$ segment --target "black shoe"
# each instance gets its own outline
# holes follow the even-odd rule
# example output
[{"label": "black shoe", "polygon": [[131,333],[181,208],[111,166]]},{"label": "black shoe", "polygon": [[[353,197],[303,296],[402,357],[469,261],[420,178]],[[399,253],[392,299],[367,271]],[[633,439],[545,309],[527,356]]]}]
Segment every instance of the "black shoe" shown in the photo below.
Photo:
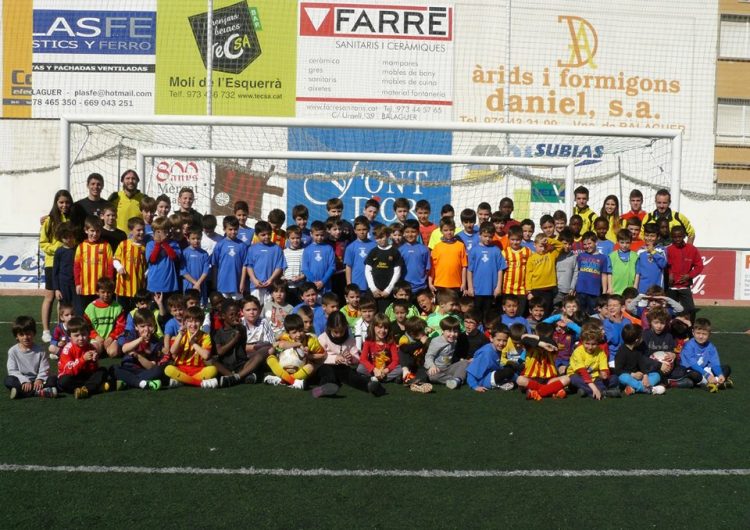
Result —
[{"label": "black shoe", "polygon": [[376,397],[380,397],[384,395],[386,391],[384,387],[380,382],[375,380],[371,380],[367,385],[367,389],[369,393]]},{"label": "black shoe", "polygon": [[694,387],[693,381],[688,378],[682,378],[677,380],[670,380],[668,385],[672,388],[676,388],[689,389]]},{"label": "black shoe", "polygon": [[587,397],[587,395],[585,391],[581,388],[579,388],[576,393],[579,397],[583,398]]},{"label": "black shoe", "polygon": [[617,388],[609,388],[604,391],[603,395],[606,397],[611,398],[621,398],[622,396],[621,391]]},{"label": "black shoe", "polygon": [[326,396],[332,396],[336,394],[340,388],[339,385],[332,383],[327,383],[312,389],[311,393],[314,398],[318,398]]},{"label": "black shoe", "polygon": [[244,379],[244,383],[247,384],[255,384],[258,382],[258,378],[256,374],[254,373],[249,373]]}]

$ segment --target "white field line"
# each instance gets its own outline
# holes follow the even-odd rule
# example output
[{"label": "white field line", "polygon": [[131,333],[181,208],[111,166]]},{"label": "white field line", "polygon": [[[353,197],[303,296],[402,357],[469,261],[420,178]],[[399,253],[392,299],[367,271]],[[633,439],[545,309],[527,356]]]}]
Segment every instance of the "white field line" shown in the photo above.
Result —
[{"label": "white field line", "polygon": [[46,472],[107,474],[111,473],[130,474],[195,475],[256,476],[303,477],[375,477],[379,478],[402,477],[429,478],[514,478],[518,477],[547,478],[574,477],[595,478],[640,477],[736,476],[750,476],[750,468],[712,469],[624,469],[554,470],[532,469],[504,470],[453,470],[431,469],[412,470],[404,469],[337,469],[315,468],[310,469],[292,468],[218,468],[172,467],[112,466],[57,466],[10,464],[0,464],[0,472]]}]

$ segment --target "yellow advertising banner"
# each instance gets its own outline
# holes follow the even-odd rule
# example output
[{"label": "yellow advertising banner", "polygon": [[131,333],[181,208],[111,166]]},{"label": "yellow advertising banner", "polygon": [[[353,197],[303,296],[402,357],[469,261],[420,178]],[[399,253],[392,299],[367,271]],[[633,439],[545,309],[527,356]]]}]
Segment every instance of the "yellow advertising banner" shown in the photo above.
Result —
[{"label": "yellow advertising banner", "polygon": [[[214,3],[213,26],[213,44],[210,52],[213,58],[213,96],[212,113],[218,115],[294,116],[295,110],[297,2],[292,0],[219,0]],[[157,114],[206,114],[207,15],[205,0],[189,0],[181,2],[159,0],[157,7],[157,58],[155,110]]]},{"label": "yellow advertising banner", "polygon": [[16,0],[3,2],[2,16],[3,24],[3,107],[2,116],[8,118],[30,118],[32,107],[32,28],[33,0]]}]

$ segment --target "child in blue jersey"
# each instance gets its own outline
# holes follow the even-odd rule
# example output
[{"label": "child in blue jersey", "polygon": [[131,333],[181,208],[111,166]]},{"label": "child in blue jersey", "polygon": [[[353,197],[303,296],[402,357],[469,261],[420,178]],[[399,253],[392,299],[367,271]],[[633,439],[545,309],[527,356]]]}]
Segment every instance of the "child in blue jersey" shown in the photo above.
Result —
[{"label": "child in blue jersey", "polygon": [[[302,302],[293,307],[291,314],[295,314],[299,312],[300,308],[307,306],[313,313],[312,325],[314,329],[320,328],[325,329],[325,324],[327,320],[327,316],[322,305],[318,303],[318,291],[315,285],[311,282],[305,282],[300,286],[299,291]],[[333,298],[337,301],[335,294]],[[328,301],[332,301],[329,297]]]},{"label": "child in blue jersey", "polygon": [[209,275],[210,267],[210,257],[206,251],[201,247],[202,233],[201,227],[191,227],[188,236],[188,240],[189,246],[183,249],[180,272],[183,279],[183,291],[190,289],[196,289],[201,293],[200,300],[201,304],[205,305],[207,301],[208,290],[206,281]]},{"label": "child in blue jersey", "polygon": [[302,257],[301,272],[304,274],[307,281],[314,283],[319,292],[328,292],[331,288],[331,278],[335,270],[335,258],[334,249],[325,242],[326,234],[325,224],[320,221],[314,221],[311,226],[312,243],[304,249]]},{"label": "child in blue jersey", "polygon": [[490,389],[499,388],[503,390],[511,390],[514,386],[513,381],[516,371],[513,365],[501,365],[501,356],[503,349],[507,346],[510,335],[508,327],[502,324],[491,331],[491,342],[478,349],[467,369],[467,384],[477,392],[483,393]]},{"label": "child in blue jersey", "polygon": [[147,289],[154,293],[172,293],[179,290],[177,268],[181,259],[181,252],[178,243],[168,238],[172,227],[170,221],[166,218],[159,218],[154,220],[152,224],[153,232],[153,240],[147,243],[145,251],[147,262]]},{"label": "child in blue jersey", "polygon": [[468,267],[467,271],[469,296],[474,296],[476,307],[484,317],[487,311],[495,307],[497,299],[501,294],[503,273],[508,267],[500,249],[492,243],[496,232],[494,225],[490,222],[485,222],[480,226],[479,235],[479,243],[469,253]]},{"label": "child in blue jersey", "polygon": [[609,229],[609,221],[603,217],[598,217],[594,223],[593,229],[596,235],[596,247],[598,252],[608,257],[614,250],[615,242],[608,240],[606,236]]},{"label": "child in blue jersey", "polygon": [[596,234],[588,232],[583,235],[583,251],[577,255],[578,274],[575,289],[577,295],[580,311],[585,315],[591,315],[594,311],[597,297],[609,291],[609,276],[611,272],[611,267],[608,256],[597,252],[596,241]]},{"label": "child in blue jersey", "polygon": [[615,354],[622,344],[622,331],[625,326],[630,323],[623,315],[623,310],[624,302],[622,296],[613,294],[608,297],[607,308],[609,316],[602,321],[604,328],[605,335],[609,350],[609,355],[608,360],[611,368],[614,366],[614,362]]},{"label": "child in blue jersey", "polygon": [[517,295],[507,294],[503,296],[501,323],[508,327],[514,324],[521,324],[526,328],[527,333],[531,333],[529,324],[523,316],[518,315],[519,300]]},{"label": "child in blue jersey", "polygon": [[244,289],[243,267],[246,259],[247,247],[237,236],[240,226],[239,220],[233,216],[226,216],[223,221],[225,237],[217,243],[211,256],[211,266],[216,272],[216,290],[225,296],[239,299]]},{"label": "child in blue jersey", "polygon": [[166,363],[162,355],[162,343],[155,335],[156,321],[153,314],[147,309],[135,309],[133,317],[135,330],[123,335],[122,352],[124,356],[121,366],[114,366],[113,371],[118,390],[129,387],[143,389],[158,390],[168,381],[164,373],[164,367]]},{"label": "child in blue jersey", "polygon": [[249,213],[249,204],[245,201],[236,201],[234,205],[234,215],[237,219],[239,223],[237,234],[237,238],[247,246],[251,246],[255,233],[253,229],[246,225]]},{"label": "child in blue jersey", "polygon": [[146,243],[152,239],[153,233],[152,223],[156,214],[157,201],[152,197],[144,196],[140,201],[139,208],[144,224],[145,241]]},{"label": "child in blue jersey", "polygon": [[522,231],[522,237],[521,246],[529,249],[533,251],[535,250],[533,238],[535,230],[535,223],[530,219],[524,219],[520,222],[520,226]]},{"label": "child in blue jersey", "polygon": [[411,285],[412,292],[419,292],[427,287],[427,279],[431,265],[430,251],[428,247],[418,241],[420,236],[419,227],[419,221],[412,219],[407,219],[404,223],[404,243],[398,248],[404,263],[405,270],[402,274],[402,279]]},{"label": "child in blue jersey", "polygon": [[462,231],[456,233],[456,237],[462,241],[465,245],[467,254],[469,254],[474,247],[479,244],[480,235],[476,224],[476,212],[473,210],[468,208],[461,211],[460,218],[462,225]]},{"label": "child in blue jersey", "polygon": [[[686,376],[693,381],[696,386],[704,387],[713,393],[719,390],[733,387],[733,382],[729,377],[731,373],[730,365],[721,364],[717,349],[710,340],[711,328],[711,322],[705,318],[697,318],[693,325],[693,338],[686,343],[681,352],[680,359],[680,366],[686,372]],[[675,377],[673,372],[670,378]]]},{"label": "child in blue jersey", "polygon": [[364,216],[359,216],[354,221],[354,232],[356,239],[346,247],[344,258],[345,272],[347,285],[352,284],[356,284],[360,290],[367,290],[367,281],[365,275],[365,260],[369,253],[377,244],[369,238],[370,224]]},{"label": "child in blue jersey", "polygon": [[186,305],[184,296],[180,294],[172,294],[166,301],[170,316],[163,325],[164,337],[164,352],[168,354],[172,339],[178,335],[183,323],[183,316],[186,309]]},{"label": "child in blue jersey", "polygon": [[666,251],[661,247],[656,245],[658,234],[658,226],[654,223],[647,223],[644,227],[644,246],[639,249],[637,256],[634,285],[641,294],[646,293],[651,286],[664,287],[664,271],[667,266]]},{"label": "child in blue jersey", "polygon": [[272,229],[270,223],[260,220],[255,227],[255,235],[258,241],[249,248],[244,262],[243,275],[247,275],[249,282],[251,295],[259,299],[262,306],[268,304],[271,300],[271,285],[276,279],[281,277],[286,266],[286,262],[282,248],[271,241]]}]

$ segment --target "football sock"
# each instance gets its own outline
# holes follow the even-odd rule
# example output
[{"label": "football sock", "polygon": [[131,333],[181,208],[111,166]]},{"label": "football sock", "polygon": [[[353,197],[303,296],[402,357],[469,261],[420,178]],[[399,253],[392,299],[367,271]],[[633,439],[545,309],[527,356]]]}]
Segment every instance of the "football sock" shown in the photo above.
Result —
[{"label": "football sock", "polygon": [[285,383],[289,384],[293,384],[294,380],[294,377],[283,369],[280,364],[277,357],[274,355],[270,355],[266,360],[266,362],[273,374],[281,378]]},{"label": "football sock", "polygon": [[555,393],[564,388],[564,386],[561,381],[557,380],[556,381],[542,385],[538,389],[539,394],[543,397],[549,396]]},{"label": "football sock", "polygon": [[527,390],[539,390],[539,389],[542,385],[538,382],[534,380],[529,380],[527,386]]}]

